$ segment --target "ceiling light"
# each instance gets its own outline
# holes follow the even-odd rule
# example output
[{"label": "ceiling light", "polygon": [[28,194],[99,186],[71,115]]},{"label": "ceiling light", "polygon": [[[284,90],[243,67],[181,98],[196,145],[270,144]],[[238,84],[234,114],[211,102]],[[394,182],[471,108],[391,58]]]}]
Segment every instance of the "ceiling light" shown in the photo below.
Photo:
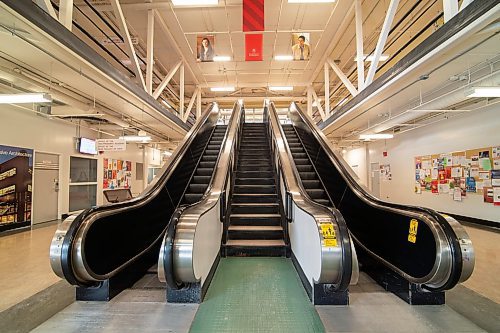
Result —
[{"label": "ceiling light", "polygon": [[472,88],[468,90],[467,89],[465,94],[467,98],[474,97],[500,97],[500,87],[496,86],[498,87],[472,87]]},{"label": "ceiling light", "polygon": [[335,0],[288,0],[288,3],[331,3],[335,2]]},{"label": "ceiling light", "polygon": [[276,91],[292,91],[293,89],[293,87],[291,86],[269,86],[269,90]]},{"label": "ceiling light", "polygon": [[212,87],[209,89],[213,92],[234,92],[235,90],[235,88],[233,87]]},{"label": "ceiling light", "polygon": [[125,135],[127,136],[123,136],[119,137],[119,139],[124,140],[128,142],[143,142],[152,141],[151,136],[147,136],[131,135]]},{"label": "ceiling light", "polygon": [[163,154],[165,156],[171,156],[172,154],[172,152],[170,151],[164,151]]},{"label": "ceiling light", "polygon": [[218,5],[218,0],[172,0],[172,4],[175,6],[201,6],[214,5]]},{"label": "ceiling light", "polygon": [[377,134],[361,134],[359,138],[359,139],[363,140],[380,139],[391,139],[395,136],[392,134],[388,134],[381,133]]},{"label": "ceiling light", "polygon": [[52,102],[52,98],[49,94],[39,93],[21,93],[17,94],[0,94],[0,104],[12,104],[33,103],[48,103]]},{"label": "ceiling light", "polygon": [[289,61],[293,60],[293,56],[291,55],[276,55],[274,58],[274,60],[279,61]]},{"label": "ceiling light", "polygon": [[[367,61],[373,62],[372,61],[374,60],[374,56],[372,55],[364,55],[362,59],[362,60]],[[384,61],[388,60],[390,56],[386,54],[382,54],[379,59],[379,61]],[[357,57],[356,58],[355,56],[354,61],[357,61]]]},{"label": "ceiling light", "polygon": [[213,61],[218,62],[224,62],[231,61],[231,57],[229,56],[214,56],[213,59]]}]

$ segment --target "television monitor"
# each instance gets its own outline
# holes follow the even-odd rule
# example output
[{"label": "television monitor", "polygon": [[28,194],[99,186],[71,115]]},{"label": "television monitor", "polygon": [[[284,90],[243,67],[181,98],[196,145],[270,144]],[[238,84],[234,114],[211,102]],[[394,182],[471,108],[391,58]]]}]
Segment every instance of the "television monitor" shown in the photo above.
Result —
[{"label": "television monitor", "polygon": [[87,154],[96,155],[97,153],[95,140],[87,139],[89,138],[82,138],[84,137],[80,138],[79,151],[79,152],[83,154]]}]

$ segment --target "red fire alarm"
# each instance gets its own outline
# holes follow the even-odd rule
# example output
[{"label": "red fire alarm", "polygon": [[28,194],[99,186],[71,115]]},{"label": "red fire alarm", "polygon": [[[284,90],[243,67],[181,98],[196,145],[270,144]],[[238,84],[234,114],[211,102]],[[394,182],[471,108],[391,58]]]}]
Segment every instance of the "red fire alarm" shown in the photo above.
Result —
[{"label": "red fire alarm", "polygon": [[386,151],[384,151],[383,154],[384,157],[387,157],[388,156],[388,152]]}]

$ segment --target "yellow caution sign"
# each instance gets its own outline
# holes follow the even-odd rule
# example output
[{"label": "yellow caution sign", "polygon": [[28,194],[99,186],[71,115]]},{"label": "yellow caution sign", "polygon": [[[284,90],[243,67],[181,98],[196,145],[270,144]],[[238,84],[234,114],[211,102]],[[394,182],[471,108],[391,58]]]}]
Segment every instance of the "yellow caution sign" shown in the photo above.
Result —
[{"label": "yellow caution sign", "polygon": [[336,247],[337,245],[337,240],[335,230],[333,224],[334,223],[320,223],[321,230],[323,238],[323,242],[322,242],[324,247]]},{"label": "yellow caution sign", "polygon": [[413,218],[410,222],[409,233],[408,237],[408,241],[412,243],[416,243],[416,239],[418,228],[418,220],[414,219]]}]

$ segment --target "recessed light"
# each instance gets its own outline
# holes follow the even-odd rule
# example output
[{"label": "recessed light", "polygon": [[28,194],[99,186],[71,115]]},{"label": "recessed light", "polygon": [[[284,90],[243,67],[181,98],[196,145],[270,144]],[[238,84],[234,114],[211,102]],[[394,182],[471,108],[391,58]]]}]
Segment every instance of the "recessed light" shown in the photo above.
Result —
[{"label": "recessed light", "polygon": [[392,134],[388,134],[381,133],[377,134],[361,134],[359,138],[359,139],[363,140],[380,139],[391,139],[395,136]]},{"label": "recessed light", "polygon": [[335,2],[335,0],[288,0],[288,3],[331,3]]},{"label": "recessed light", "polygon": [[0,104],[12,104],[33,103],[48,103],[52,102],[51,96],[49,94],[39,93],[21,93],[17,94],[0,94]]},{"label": "recessed light", "polygon": [[291,55],[276,55],[274,58],[274,60],[279,61],[289,61],[293,60],[293,56]]},{"label": "recessed light", "polygon": [[218,5],[218,0],[172,0],[172,4],[175,6],[201,6]]},{"label": "recessed light", "polygon": [[119,137],[119,139],[124,140],[128,142],[145,142],[150,141],[152,140],[151,136],[147,136],[131,135],[125,135],[127,136],[123,136]]},{"label": "recessed light", "polygon": [[229,56],[214,56],[213,59],[213,61],[218,62],[222,62],[231,61],[231,57]]},{"label": "recessed light", "polygon": [[472,87],[471,89],[467,90],[466,91],[466,97],[500,97],[500,87]]}]

